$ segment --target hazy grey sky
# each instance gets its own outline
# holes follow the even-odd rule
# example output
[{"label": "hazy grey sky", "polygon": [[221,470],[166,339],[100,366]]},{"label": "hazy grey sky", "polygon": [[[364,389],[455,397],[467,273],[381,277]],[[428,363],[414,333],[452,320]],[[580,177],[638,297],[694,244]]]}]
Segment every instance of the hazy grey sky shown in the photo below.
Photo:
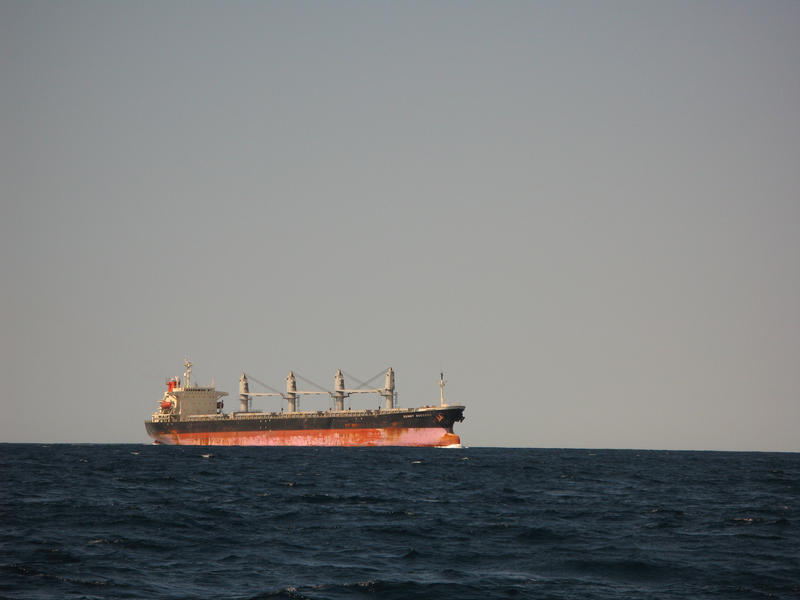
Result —
[{"label": "hazy grey sky", "polygon": [[[366,379],[391,364],[396,371],[401,406],[436,403],[439,369],[446,373],[448,400],[466,405],[466,421],[456,429],[467,445],[773,450],[800,452],[800,2],[16,2],[0,0],[0,270],[1,384],[0,441],[147,442],[143,424],[162,395],[164,378],[181,373],[185,354],[195,362],[195,376],[235,395],[241,370],[280,388],[289,369],[331,387],[337,367]],[[303,401],[306,408],[329,406],[326,397]],[[352,405],[377,406],[378,399],[358,399]]]}]

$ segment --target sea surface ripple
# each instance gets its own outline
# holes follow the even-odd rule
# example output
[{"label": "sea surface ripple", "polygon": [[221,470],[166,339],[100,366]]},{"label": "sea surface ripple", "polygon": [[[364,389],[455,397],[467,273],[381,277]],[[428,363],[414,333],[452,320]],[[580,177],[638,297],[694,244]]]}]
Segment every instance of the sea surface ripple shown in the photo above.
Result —
[{"label": "sea surface ripple", "polygon": [[71,598],[242,599],[434,598],[445,599],[538,598],[558,599],[675,598],[800,598],[800,454],[547,449],[219,448],[124,445],[0,445],[0,598],[19,599]]}]

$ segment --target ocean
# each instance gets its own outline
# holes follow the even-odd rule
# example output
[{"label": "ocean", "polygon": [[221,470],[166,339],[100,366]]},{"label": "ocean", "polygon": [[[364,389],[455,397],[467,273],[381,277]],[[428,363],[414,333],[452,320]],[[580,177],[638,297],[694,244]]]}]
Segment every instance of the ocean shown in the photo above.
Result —
[{"label": "ocean", "polygon": [[274,448],[176,447],[141,445],[82,445],[0,444],[0,597],[31,600],[56,598],[243,599],[434,598],[438,600],[512,598],[575,599],[800,598],[800,454],[559,449]]}]

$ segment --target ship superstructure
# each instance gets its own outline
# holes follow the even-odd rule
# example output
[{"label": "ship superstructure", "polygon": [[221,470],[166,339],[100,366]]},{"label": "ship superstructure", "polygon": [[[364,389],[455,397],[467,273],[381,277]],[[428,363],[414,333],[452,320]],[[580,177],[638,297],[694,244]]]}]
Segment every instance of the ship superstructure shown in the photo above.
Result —
[{"label": "ship superstructure", "polygon": [[[216,390],[214,386],[201,386],[191,383],[192,363],[186,360],[183,383],[177,376],[167,380],[167,387],[158,409],[145,424],[147,432],[157,443],[172,444],[225,445],[357,446],[447,446],[460,444],[460,437],[453,432],[453,423],[463,421],[464,406],[446,404],[444,400],[444,376],[440,376],[440,406],[423,406],[416,408],[396,408],[395,373],[390,367],[385,372],[384,387],[346,389],[343,371],[336,370],[333,390],[298,390],[296,374],[291,370],[286,379],[286,393],[269,388],[271,392],[250,392],[248,375],[241,373],[239,392],[240,411],[223,413],[223,398],[227,393]],[[384,400],[384,407],[373,410],[353,410],[344,408],[345,397],[365,393],[379,394]],[[302,395],[329,395],[333,401],[333,410],[302,411],[299,400]],[[265,412],[252,409],[253,397],[278,396],[287,402],[287,411]]]}]

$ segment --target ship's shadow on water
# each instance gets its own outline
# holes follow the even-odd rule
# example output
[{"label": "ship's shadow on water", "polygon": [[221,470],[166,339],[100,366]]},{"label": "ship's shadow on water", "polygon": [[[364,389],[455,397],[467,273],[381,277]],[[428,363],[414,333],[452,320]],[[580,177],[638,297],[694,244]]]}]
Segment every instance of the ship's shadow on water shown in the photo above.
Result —
[{"label": "ship's shadow on water", "polygon": [[0,557],[0,598],[310,598],[476,598],[800,598],[800,506],[800,454],[509,449],[319,448],[218,448],[123,445],[6,445],[0,445]]}]

